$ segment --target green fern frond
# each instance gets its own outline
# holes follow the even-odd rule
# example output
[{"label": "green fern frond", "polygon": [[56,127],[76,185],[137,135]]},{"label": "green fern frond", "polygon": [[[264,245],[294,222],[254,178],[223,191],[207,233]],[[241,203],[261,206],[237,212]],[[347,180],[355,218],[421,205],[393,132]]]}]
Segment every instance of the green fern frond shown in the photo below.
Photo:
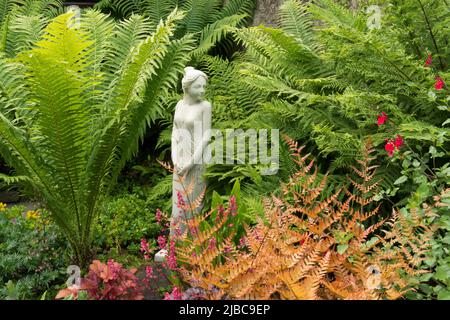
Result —
[{"label": "green fern frond", "polygon": [[193,56],[198,56],[207,53],[213,46],[221,41],[234,27],[238,26],[241,21],[247,16],[243,15],[235,15],[233,16],[228,16],[206,26],[204,28],[200,33],[199,44],[193,53]]},{"label": "green fern frond", "polygon": [[140,12],[146,16],[149,17],[153,24],[157,25],[162,19],[166,19],[171,12],[177,7],[179,1],[175,0],[144,0],[139,4],[141,8]]},{"label": "green fern frond", "polygon": [[279,13],[280,25],[283,30],[289,34],[293,35],[296,39],[298,41],[312,48],[315,52],[319,52],[319,47],[318,43],[315,38],[313,30],[313,23],[311,16],[306,7],[306,5],[301,3],[297,0],[290,0],[285,2],[280,6]]}]

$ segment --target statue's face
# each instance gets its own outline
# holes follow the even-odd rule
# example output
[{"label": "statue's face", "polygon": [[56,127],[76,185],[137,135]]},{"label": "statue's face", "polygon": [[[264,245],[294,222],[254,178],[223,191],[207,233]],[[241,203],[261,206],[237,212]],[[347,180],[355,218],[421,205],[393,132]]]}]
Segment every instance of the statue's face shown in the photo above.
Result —
[{"label": "statue's face", "polygon": [[206,80],[204,77],[200,76],[192,83],[188,89],[188,95],[192,97],[194,99],[198,101],[204,100],[203,99],[205,94]]}]

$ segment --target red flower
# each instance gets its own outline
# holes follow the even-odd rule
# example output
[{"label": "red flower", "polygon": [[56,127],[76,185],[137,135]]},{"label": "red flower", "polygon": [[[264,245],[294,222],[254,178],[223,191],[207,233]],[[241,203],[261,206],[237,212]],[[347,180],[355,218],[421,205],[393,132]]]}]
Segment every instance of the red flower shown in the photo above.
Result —
[{"label": "red flower", "polygon": [[425,65],[427,67],[431,65],[432,63],[432,58],[431,54],[429,54],[426,60]]},{"label": "red flower", "polygon": [[403,145],[404,141],[402,137],[398,134],[397,135],[394,142],[395,147],[398,149]]},{"label": "red flower", "polygon": [[386,114],[384,113],[386,112],[382,112],[381,115],[378,116],[378,123],[377,121],[378,126],[382,125],[383,124],[387,121],[388,118]]},{"label": "red flower", "polygon": [[444,82],[442,78],[438,76],[436,76],[435,89],[438,90],[442,90],[443,87],[445,83]]},{"label": "red flower", "polygon": [[386,142],[385,149],[388,153],[389,157],[392,157],[395,149],[395,146],[392,140],[393,139],[387,140],[386,138]]}]

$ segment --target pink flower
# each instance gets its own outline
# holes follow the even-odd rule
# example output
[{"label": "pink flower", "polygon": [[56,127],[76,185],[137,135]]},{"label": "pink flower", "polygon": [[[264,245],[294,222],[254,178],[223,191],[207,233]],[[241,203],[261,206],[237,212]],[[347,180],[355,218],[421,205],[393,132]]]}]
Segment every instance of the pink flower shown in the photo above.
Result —
[{"label": "pink flower", "polygon": [[172,228],[174,236],[178,238],[182,235],[182,232],[180,224],[181,223],[179,217],[178,217],[174,219],[173,218],[173,223]]},{"label": "pink flower", "polygon": [[199,231],[198,227],[193,227],[189,226],[189,228],[190,234],[194,236],[198,234],[199,232]]},{"label": "pink flower", "polygon": [[438,90],[442,90],[444,85],[445,85],[445,84],[442,78],[438,76],[436,76],[435,89]]},{"label": "pink flower", "polygon": [[215,237],[212,237],[209,242],[208,250],[209,249],[211,250],[216,247],[217,241]]},{"label": "pink flower", "polygon": [[156,212],[156,220],[158,224],[160,224],[162,220],[162,213],[159,208],[158,208]]},{"label": "pink flower", "polygon": [[168,259],[168,265],[171,270],[176,270],[177,266],[177,263],[175,255],[175,244],[174,240],[171,240],[170,243],[170,247]]},{"label": "pink flower", "polygon": [[262,237],[260,233],[260,230],[255,230],[257,229],[253,230],[253,235],[255,239],[255,240],[260,241],[262,241]]},{"label": "pink flower", "polygon": [[180,192],[181,191],[177,191],[177,204],[178,208],[183,208],[181,207],[185,205],[185,204],[184,200]]},{"label": "pink flower", "polygon": [[165,295],[164,300],[182,300],[182,294],[178,288],[179,287],[174,286],[171,293],[170,294],[166,292]]},{"label": "pink flower", "polygon": [[402,137],[398,134],[397,135],[395,139],[394,144],[397,149],[398,150],[404,143],[404,141]]},{"label": "pink flower", "polygon": [[388,140],[386,138],[386,142],[385,149],[388,153],[389,157],[392,157],[395,149],[394,141],[393,143],[392,139]]},{"label": "pink flower", "polygon": [[142,252],[148,252],[149,248],[148,247],[148,243],[147,243],[145,238],[143,238],[141,239],[140,250]]},{"label": "pink flower", "polygon": [[237,213],[237,209],[236,198],[233,194],[230,198],[229,207],[230,210],[232,215],[235,216]]},{"label": "pink flower", "polygon": [[166,247],[166,241],[165,237],[160,235],[159,237],[158,235],[157,241],[160,248],[161,249],[165,249]]},{"label": "pink flower", "polygon": [[223,215],[224,215],[225,211],[223,205],[219,205],[218,209],[218,213],[215,219],[215,222],[218,222]]},{"label": "pink flower", "polygon": [[386,122],[388,118],[386,114],[384,113],[386,112],[382,112],[381,115],[378,116],[378,120],[377,122],[378,126],[382,125]]},{"label": "pink flower", "polygon": [[152,278],[156,278],[156,277],[153,273],[153,268],[149,266],[147,266],[146,269],[146,277],[151,279]]},{"label": "pink flower", "polygon": [[428,56],[425,63],[425,66],[428,67],[432,64],[432,58],[431,54],[428,54]]},{"label": "pink flower", "polygon": [[230,253],[232,250],[233,249],[229,246],[225,246],[224,249],[224,253]]},{"label": "pink flower", "polygon": [[239,246],[242,248],[246,246],[246,239],[247,238],[244,237],[240,238],[239,242]]}]

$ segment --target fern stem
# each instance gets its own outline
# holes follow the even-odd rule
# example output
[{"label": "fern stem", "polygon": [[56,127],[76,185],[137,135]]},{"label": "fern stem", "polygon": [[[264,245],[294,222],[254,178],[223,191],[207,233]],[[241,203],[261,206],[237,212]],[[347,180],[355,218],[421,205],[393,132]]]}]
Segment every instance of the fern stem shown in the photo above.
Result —
[{"label": "fern stem", "polygon": [[273,223],[275,219],[273,218],[270,223],[269,227],[262,240],[261,244],[258,249],[255,255],[252,260],[252,262],[250,266],[251,267],[247,269],[246,273],[248,273],[250,269],[251,270],[256,259],[262,248],[269,233],[272,228]]},{"label": "fern stem", "polygon": [[421,1],[422,0],[417,0],[419,3],[425,20],[431,37],[439,59],[439,62],[442,70],[444,69],[444,65],[441,57],[440,54],[435,37],[435,36],[432,30],[430,22],[427,15],[425,11],[425,9]]},{"label": "fern stem", "polygon": [[393,62],[389,59],[377,48],[373,46],[374,49],[379,53],[382,58],[383,59],[391,65],[400,73],[407,79],[410,81],[413,81],[413,79],[412,79],[405,73]]},{"label": "fern stem", "polygon": [[[189,198],[189,196],[186,189],[184,184],[182,180],[185,180],[183,179],[179,179],[181,180],[177,180],[180,182],[183,189],[183,192],[186,196],[186,198],[188,202],[189,208],[192,208],[192,204]],[[184,215],[184,219],[187,225],[188,219],[185,211]],[[193,210],[192,212],[191,210],[192,219],[194,215],[194,214]],[[178,174],[174,172],[174,173],[178,175]],[[190,234],[190,230],[188,230],[189,232]],[[191,236],[193,236],[192,234]]]}]

